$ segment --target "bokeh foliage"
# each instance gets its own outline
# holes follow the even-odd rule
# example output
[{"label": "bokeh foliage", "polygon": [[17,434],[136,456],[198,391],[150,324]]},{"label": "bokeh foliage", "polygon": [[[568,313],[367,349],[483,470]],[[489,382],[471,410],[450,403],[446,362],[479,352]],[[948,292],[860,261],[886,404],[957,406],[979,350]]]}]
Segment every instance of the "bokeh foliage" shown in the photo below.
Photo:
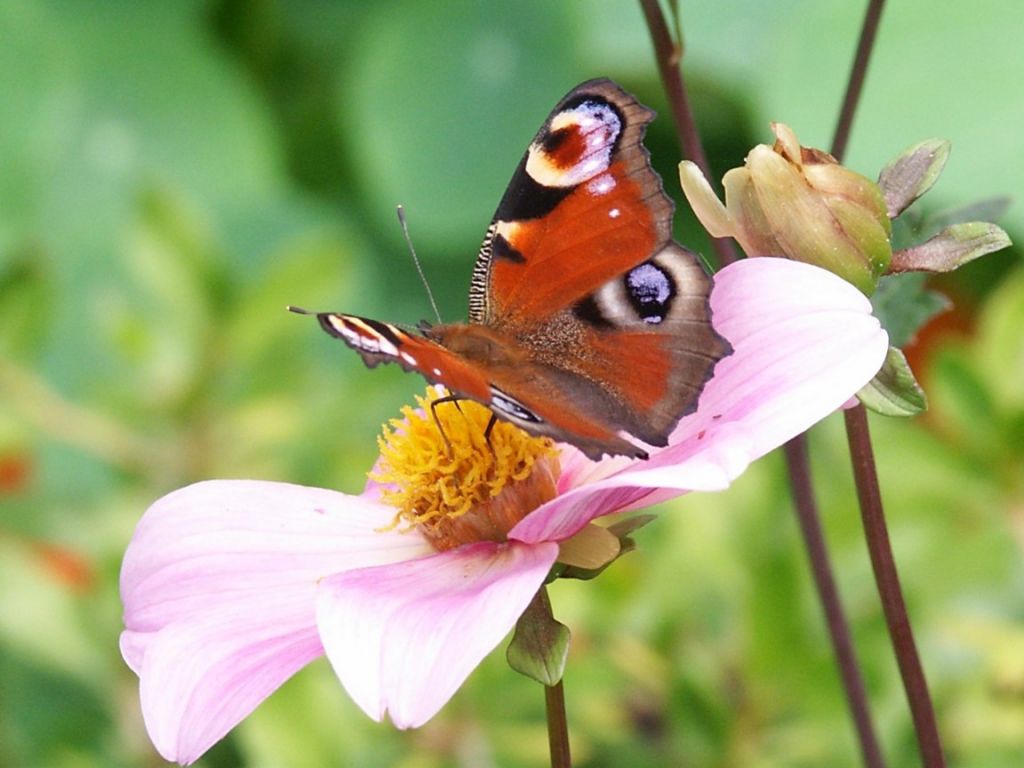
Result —
[{"label": "bokeh foliage", "polygon": [[[471,258],[511,170],[550,106],[579,80],[609,74],[665,113],[640,12],[633,2],[331,2],[0,0],[0,766],[158,766],[137,714],[136,680],[119,659],[117,572],[131,530],[148,503],[171,489],[201,478],[254,476],[358,491],[375,454],[374,435],[421,384],[395,370],[370,371],[306,319],[284,313],[288,303],[414,322],[430,314],[393,218],[394,203],[405,203],[415,241],[447,320],[462,316]],[[637,536],[640,548],[594,582],[555,585],[555,611],[575,632],[566,684],[574,751],[580,766],[856,766],[856,749],[777,457],[771,457],[724,494],[683,499]],[[930,325],[909,353],[931,397],[932,411],[914,422],[875,421],[876,442],[897,557],[951,758],[964,768],[1015,768],[1024,762],[1024,277],[1017,251],[986,259],[937,285],[959,304]],[[907,145],[930,135],[953,140],[954,158],[928,203],[934,210],[1020,190],[1024,6],[992,0],[934,8],[928,0],[907,0],[887,10],[847,163],[870,176]],[[432,724],[407,734],[373,723],[354,708],[322,661],[301,672],[200,763],[206,766],[527,766],[547,761],[541,692],[495,653]],[[683,3],[689,80],[715,168],[721,173],[767,136],[769,119],[785,120],[808,144],[827,147],[856,37],[859,2]],[[864,552],[841,430],[834,420],[813,434],[816,477],[838,573],[885,748],[895,767],[917,765],[911,729]],[[659,119],[647,141],[673,195],[676,151],[667,119]],[[692,219],[680,211],[679,237],[701,248]],[[1024,214],[1017,205],[1001,223],[1019,240]]]}]

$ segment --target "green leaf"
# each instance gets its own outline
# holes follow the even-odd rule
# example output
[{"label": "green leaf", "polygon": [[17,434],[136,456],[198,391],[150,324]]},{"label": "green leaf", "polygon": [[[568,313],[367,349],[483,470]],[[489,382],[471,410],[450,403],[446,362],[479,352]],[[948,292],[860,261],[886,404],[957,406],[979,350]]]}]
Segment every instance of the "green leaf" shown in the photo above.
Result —
[{"label": "green leaf", "polygon": [[908,273],[895,276],[883,277],[871,299],[874,312],[890,336],[890,343],[896,347],[903,347],[914,339],[918,331],[922,327],[934,316],[949,309],[952,304],[946,297],[925,287],[926,275],[919,273]]},{"label": "green leaf", "polygon": [[884,194],[889,218],[895,218],[933,186],[946,164],[950,150],[950,141],[939,139],[928,139],[911,147],[884,167],[879,176],[878,183]]},{"label": "green leaf", "polygon": [[912,416],[927,410],[927,397],[918,383],[901,350],[891,346],[882,368],[872,381],[857,394],[858,399],[868,408],[880,414],[891,416]]},{"label": "green leaf", "polygon": [[921,244],[893,252],[890,273],[899,273],[912,271],[933,272],[950,272],[977,258],[1010,246],[1011,242],[1005,231],[995,224],[979,221],[948,226],[938,234]]},{"label": "green leaf", "polygon": [[519,619],[506,655],[509,665],[518,672],[547,686],[552,686],[560,681],[564,673],[571,633],[567,627],[554,619],[546,589],[542,588]]}]

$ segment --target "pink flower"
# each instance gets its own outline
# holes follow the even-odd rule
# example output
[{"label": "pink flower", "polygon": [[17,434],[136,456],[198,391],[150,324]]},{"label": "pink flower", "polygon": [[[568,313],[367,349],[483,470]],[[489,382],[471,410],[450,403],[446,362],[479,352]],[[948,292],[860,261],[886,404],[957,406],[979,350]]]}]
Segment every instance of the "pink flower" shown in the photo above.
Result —
[{"label": "pink flower", "polygon": [[732,265],[717,274],[711,301],[715,326],[731,343],[735,353],[720,362],[696,412],[680,421],[669,446],[645,461],[618,459],[593,463],[569,446],[557,447],[561,470],[548,500],[528,509],[500,540],[465,543],[440,551],[421,527],[394,525],[395,508],[381,501],[382,486],[371,483],[361,496],[273,482],[221,480],[198,483],[160,498],[143,516],[126,554],[121,579],[126,628],[120,643],[125,660],[139,676],[142,711],[152,742],[165,758],[187,764],[197,759],[297,670],[325,652],[346,691],[376,721],[387,715],[400,729],[422,725],[442,707],[480,661],[506,636],[559,559],[560,546],[598,517],[646,505],[693,490],[724,490],[750,463],[840,407],[878,371],[887,350],[887,338],[860,291],[818,267],[777,259],[752,259]]}]

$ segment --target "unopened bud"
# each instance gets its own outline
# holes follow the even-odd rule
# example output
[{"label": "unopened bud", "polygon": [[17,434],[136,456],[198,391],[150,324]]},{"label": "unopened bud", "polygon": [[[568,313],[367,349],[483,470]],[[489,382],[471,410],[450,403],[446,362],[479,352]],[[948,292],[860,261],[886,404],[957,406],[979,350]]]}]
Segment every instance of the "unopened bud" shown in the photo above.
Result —
[{"label": "unopened bud", "polygon": [[774,146],[758,145],[748,155],[744,166],[729,171],[723,178],[725,201],[724,206],[698,168],[687,160],[680,164],[680,177],[684,192],[697,217],[713,237],[734,237],[748,256],[779,256],[820,266],[843,277],[868,295],[873,291],[879,277],[887,271],[892,256],[891,227],[883,194],[877,184],[839,164],[832,156],[818,149],[801,147],[790,127],[780,123],[771,124],[777,140]]}]

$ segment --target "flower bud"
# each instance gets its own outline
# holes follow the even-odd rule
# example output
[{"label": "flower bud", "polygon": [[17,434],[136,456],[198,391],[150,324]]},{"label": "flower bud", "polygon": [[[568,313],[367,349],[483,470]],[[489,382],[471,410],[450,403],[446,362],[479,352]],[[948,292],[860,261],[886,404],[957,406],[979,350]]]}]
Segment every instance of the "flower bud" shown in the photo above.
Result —
[{"label": "flower bud", "polygon": [[771,124],[777,140],[774,146],[758,145],[747,156],[744,167],[732,169],[723,178],[726,202],[723,206],[698,168],[687,160],[680,164],[680,177],[684,193],[698,218],[713,237],[734,237],[748,256],[780,256],[821,266],[843,277],[868,295],[874,290],[878,278],[887,271],[892,255],[890,239],[891,229],[885,199],[877,184],[839,164],[832,156],[818,149],[801,147],[793,131],[782,123]]}]

